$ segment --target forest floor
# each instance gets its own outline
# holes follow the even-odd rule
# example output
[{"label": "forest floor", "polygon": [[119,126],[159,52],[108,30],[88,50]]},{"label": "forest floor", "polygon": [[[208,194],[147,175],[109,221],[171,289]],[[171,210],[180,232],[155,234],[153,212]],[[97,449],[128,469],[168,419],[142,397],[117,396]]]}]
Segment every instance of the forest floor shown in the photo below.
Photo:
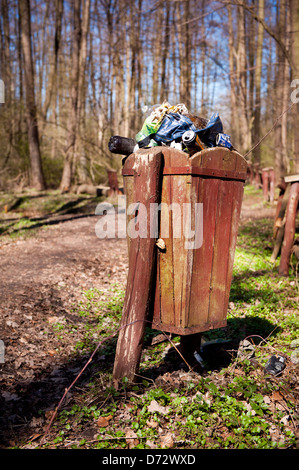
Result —
[{"label": "forest floor", "polygon": [[[195,360],[188,369],[177,352],[179,339],[173,335],[170,343],[158,331],[147,329],[138,383],[130,384],[125,380],[120,388],[115,388],[112,379],[113,361],[128,269],[126,239],[99,239],[94,232],[99,216],[95,215],[96,206],[101,200],[90,196],[60,195],[57,191],[41,194],[0,195],[1,226],[0,255],[0,338],[2,342],[2,362],[0,366],[0,448],[40,449],[44,448],[161,449],[244,448],[295,448],[298,441],[297,415],[298,397],[298,306],[299,291],[296,267],[292,264],[289,278],[278,277],[277,266],[270,263],[272,247],[272,230],[275,204],[264,203],[261,191],[246,185],[243,203],[229,307],[227,327],[204,334],[203,358],[206,365],[202,371]],[[282,355],[287,365],[280,376],[265,375],[265,366],[271,355]],[[252,342],[253,357],[237,354],[239,342],[247,337]],[[82,370],[97,347],[92,363]],[[69,391],[60,403],[68,386]]]}]

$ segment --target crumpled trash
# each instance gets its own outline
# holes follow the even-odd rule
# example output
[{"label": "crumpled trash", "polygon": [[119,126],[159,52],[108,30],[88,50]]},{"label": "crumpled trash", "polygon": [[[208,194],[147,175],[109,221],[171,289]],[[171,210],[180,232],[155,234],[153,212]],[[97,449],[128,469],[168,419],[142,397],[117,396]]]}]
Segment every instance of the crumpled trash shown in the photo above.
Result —
[{"label": "crumpled trash", "polygon": [[214,147],[218,144],[216,144],[217,135],[223,133],[223,126],[218,112],[215,112],[211,117],[208,122],[205,128],[201,129],[196,132],[201,141],[208,147]]},{"label": "crumpled trash", "polygon": [[286,359],[282,356],[277,355],[279,356],[271,356],[271,357],[266,364],[264,369],[265,373],[265,374],[270,373],[272,375],[277,376],[281,374],[284,369],[286,365]]},{"label": "crumpled trash", "polygon": [[231,149],[232,147],[231,141],[230,140],[230,136],[226,134],[222,133],[219,133],[216,137],[216,145],[218,146],[225,147]]},{"label": "crumpled trash", "polygon": [[169,145],[173,141],[177,141],[175,140],[181,139],[184,133],[189,130],[198,131],[194,125],[191,120],[187,117],[178,113],[169,113],[165,115],[163,120],[157,132],[153,137],[156,142],[161,144],[164,143]]},{"label": "crumpled trash", "polygon": [[[186,106],[182,103],[172,106],[166,100],[160,105],[156,105],[152,108],[150,113],[146,118],[141,129],[136,136],[136,140],[137,144],[134,151],[140,148],[146,148],[158,145],[167,145],[173,148],[181,149],[190,153],[190,147],[186,146],[181,139],[185,132],[192,131],[196,134],[197,139],[200,143],[198,150],[211,147],[220,146],[233,149],[229,135],[223,133],[223,126],[218,112],[215,112],[208,121],[198,117],[190,115]],[[198,128],[196,125],[197,122],[201,122]]]},{"label": "crumpled trash", "polygon": [[[187,114],[188,110],[184,104],[182,103],[172,106],[166,100],[162,104],[153,106],[150,110],[150,114],[146,118],[141,129],[137,134],[135,138],[140,148],[145,147],[151,147],[159,144],[150,137],[156,134],[161,125],[162,122],[165,115],[171,113],[178,113],[181,115]],[[144,110],[147,111],[147,109]]]},{"label": "crumpled trash", "polygon": [[245,339],[239,343],[239,349],[238,347],[237,357],[241,358],[242,360],[247,359],[254,357],[255,353],[255,349],[253,344],[249,341]]}]

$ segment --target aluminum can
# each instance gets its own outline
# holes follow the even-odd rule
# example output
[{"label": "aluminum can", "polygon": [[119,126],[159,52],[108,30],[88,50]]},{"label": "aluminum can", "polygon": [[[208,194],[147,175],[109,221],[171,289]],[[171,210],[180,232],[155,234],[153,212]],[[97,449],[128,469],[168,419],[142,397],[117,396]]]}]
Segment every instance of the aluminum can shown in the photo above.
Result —
[{"label": "aluminum can", "polygon": [[204,148],[204,147],[200,140],[194,131],[190,130],[187,130],[182,136],[182,140],[184,144],[185,145],[192,148],[197,147],[201,149],[202,151]]},{"label": "aluminum can", "polygon": [[230,141],[230,136],[226,134],[220,133],[219,133],[216,138],[216,145],[219,146],[228,148],[232,148],[232,145]]}]

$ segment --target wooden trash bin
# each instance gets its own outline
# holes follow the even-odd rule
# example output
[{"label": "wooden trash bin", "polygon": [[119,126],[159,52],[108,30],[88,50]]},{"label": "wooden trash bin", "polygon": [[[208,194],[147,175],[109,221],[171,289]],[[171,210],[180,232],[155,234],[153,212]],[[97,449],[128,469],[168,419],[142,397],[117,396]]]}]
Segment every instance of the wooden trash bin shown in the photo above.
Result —
[{"label": "wooden trash bin", "polygon": [[[140,286],[140,295],[147,298],[148,317],[152,323],[152,328],[181,335],[189,335],[225,326],[232,277],[233,265],[244,186],[247,175],[247,164],[245,159],[235,151],[220,147],[205,149],[191,157],[184,152],[166,146],[139,150],[127,158],[123,167],[124,188],[127,208],[139,202],[146,189],[144,178],[150,184],[151,173],[141,174],[148,169],[139,165],[141,155],[146,155],[149,161],[158,155],[160,159],[160,187],[149,197],[153,202],[158,218],[157,230],[147,234],[159,239],[163,243],[155,247],[154,257],[155,263],[150,293],[141,290],[149,285],[148,281]],[[124,348],[135,348],[128,339],[125,343],[119,339],[116,362],[123,361]],[[136,260],[135,248],[136,240],[128,237],[129,263],[131,259]],[[136,214],[129,212],[127,216],[127,226],[131,223]],[[117,367],[116,379],[128,368],[124,367]],[[143,270],[147,270],[151,260],[143,259]],[[132,322],[135,316],[126,316],[123,322]],[[137,284],[141,279],[136,271],[134,279]],[[140,194],[137,189],[142,182],[144,189]],[[132,341],[137,341],[136,336],[132,334]],[[143,340],[140,334],[138,345]],[[134,200],[138,194],[139,200]],[[126,297],[130,294],[127,289]]]},{"label": "wooden trash bin", "polygon": [[[202,151],[190,158],[184,152],[163,151],[164,163],[161,202],[169,205],[177,203],[180,210],[178,215],[172,210],[173,218],[168,217],[168,213],[162,209],[161,215],[160,232],[169,224],[169,237],[164,239],[161,233],[166,248],[158,252],[156,283],[153,321],[153,327],[177,334],[188,335],[225,326],[240,213],[247,168],[245,159],[237,152],[217,147]],[[192,234],[181,227],[181,237],[174,237],[175,224],[184,223],[188,217],[184,212],[185,203],[190,204],[191,212],[191,232],[195,232],[193,240],[184,236]],[[200,210],[196,211],[195,203],[202,205]],[[196,212],[198,216],[198,223],[195,227]],[[195,231],[201,231],[200,235]],[[197,235],[198,241],[194,240]]]}]

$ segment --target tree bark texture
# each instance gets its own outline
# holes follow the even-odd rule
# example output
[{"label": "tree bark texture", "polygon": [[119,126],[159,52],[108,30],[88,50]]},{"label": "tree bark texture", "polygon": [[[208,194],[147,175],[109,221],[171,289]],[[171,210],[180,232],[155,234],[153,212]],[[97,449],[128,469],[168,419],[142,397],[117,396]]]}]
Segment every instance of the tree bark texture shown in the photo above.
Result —
[{"label": "tree bark texture", "polygon": [[45,183],[42,166],[39,142],[39,137],[35,96],[34,73],[33,66],[31,42],[31,27],[30,0],[19,0],[21,21],[21,40],[24,62],[25,87],[26,93],[26,114],[29,148],[31,172],[31,185],[38,190],[42,190],[45,189]]}]

